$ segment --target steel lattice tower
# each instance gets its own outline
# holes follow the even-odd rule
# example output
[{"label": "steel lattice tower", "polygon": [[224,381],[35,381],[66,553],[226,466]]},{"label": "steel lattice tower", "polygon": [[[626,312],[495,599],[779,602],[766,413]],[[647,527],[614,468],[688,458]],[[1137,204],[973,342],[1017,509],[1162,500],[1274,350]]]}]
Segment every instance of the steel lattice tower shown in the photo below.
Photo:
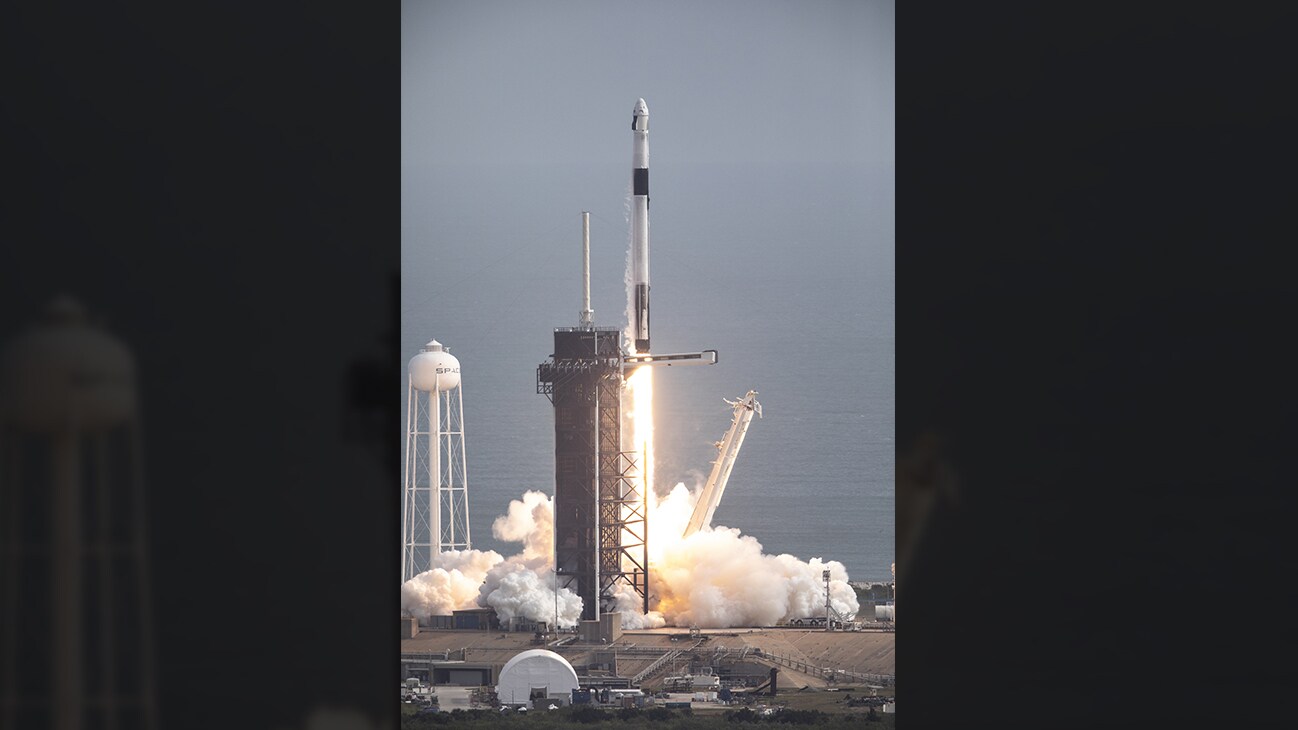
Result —
[{"label": "steel lattice tower", "polygon": [[402,543],[401,565],[403,582],[431,568],[436,555],[444,550],[471,550],[468,507],[462,392],[459,361],[434,339],[426,344],[409,364],[405,467],[404,471]]}]

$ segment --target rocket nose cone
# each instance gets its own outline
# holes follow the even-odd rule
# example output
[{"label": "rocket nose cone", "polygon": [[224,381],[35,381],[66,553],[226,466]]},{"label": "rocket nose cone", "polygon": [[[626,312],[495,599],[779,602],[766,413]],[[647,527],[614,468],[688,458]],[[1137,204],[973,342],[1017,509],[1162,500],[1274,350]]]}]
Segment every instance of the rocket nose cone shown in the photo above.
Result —
[{"label": "rocket nose cone", "polygon": [[643,98],[639,98],[634,108],[634,114],[638,116],[647,116],[648,114],[647,106]]}]

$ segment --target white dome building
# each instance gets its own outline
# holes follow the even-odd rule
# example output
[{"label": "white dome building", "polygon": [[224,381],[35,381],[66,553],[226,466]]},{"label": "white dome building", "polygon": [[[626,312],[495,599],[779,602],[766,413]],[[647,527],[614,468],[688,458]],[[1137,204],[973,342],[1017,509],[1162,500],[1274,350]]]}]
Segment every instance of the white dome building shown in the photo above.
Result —
[{"label": "white dome building", "polygon": [[[579,682],[575,670],[569,662],[557,653],[542,649],[533,649],[519,653],[508,661],[501,670],[499,683],[496,688],[497,700],[503,704],[519,704],[526,703],[535,698],[556,699],[562,698],[565,704],[571,702],[572,690],[579,688]],[[543,709],[545,705],[538,702],[536,707]]]}]

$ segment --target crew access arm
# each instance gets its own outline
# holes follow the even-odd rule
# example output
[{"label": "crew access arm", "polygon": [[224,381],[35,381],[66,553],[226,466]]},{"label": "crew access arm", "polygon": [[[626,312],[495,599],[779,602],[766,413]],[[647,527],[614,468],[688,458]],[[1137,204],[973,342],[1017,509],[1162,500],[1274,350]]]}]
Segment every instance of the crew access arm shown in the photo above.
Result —
[{"label": "crew access arm", "polygon": [[701,492],[683,536],[687,538],[707,525],[710,525],[714,512],[721,498],[748,428],[754,414],[761,418],[762,413],[761,406],[756,400],[756,391],[750,390],[744,397],[737,401],[725,400],[734,407],[734,414],[731,426],[721,441],[717,443],[719,455]]}]

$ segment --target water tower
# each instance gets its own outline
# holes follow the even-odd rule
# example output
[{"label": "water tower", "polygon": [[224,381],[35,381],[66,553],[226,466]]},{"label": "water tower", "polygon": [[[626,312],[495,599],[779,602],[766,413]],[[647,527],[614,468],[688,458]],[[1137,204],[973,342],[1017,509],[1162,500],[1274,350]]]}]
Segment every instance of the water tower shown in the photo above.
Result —
[{"label": "water tower", "polygon": [[4,345],[0,354],[0,564],[0,618],[0,727],[48,727],[63,730],[85,727],[157,728],[152,611],[147,564],[140,430],[133,355],[118,339],[89,322],[81,306],[65,296],[49,305],[42,320]]},{"label": "water tower", "polygon": [[403,582],[431,568],[434,556],[444,550],[466,550],[471,548],[468,509],[460,363],[437,340],[431,340],[409,363],[401,564]]}]

